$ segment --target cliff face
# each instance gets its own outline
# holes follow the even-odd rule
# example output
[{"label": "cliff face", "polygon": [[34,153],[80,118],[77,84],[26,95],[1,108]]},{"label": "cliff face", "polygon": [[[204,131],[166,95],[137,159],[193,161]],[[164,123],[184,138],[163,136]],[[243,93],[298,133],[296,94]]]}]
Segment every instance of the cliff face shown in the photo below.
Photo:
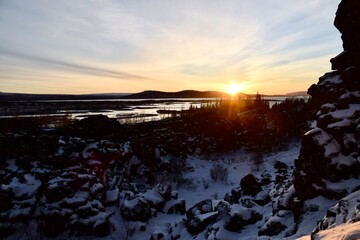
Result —
[{"label": "cliff face", "polygon": [[333,184],[348,179],[360,177],[360,149],[359,145],[360,137],[360,0],[342,0],[337,11],[334,25],[342,34],[343,45],[344,51],[337,56],[331,59],[332,71],[319,78],[319,82],[308,89],[308,93],[312,96],[311,105],[314,112],[314,117],[310,129],[302,138],[302,146],[299,158],[295,161],[294,182],[297,197],[303,200],[320,195],[330,198],[338,199],[355,190],[356,186],[343,184]]}]

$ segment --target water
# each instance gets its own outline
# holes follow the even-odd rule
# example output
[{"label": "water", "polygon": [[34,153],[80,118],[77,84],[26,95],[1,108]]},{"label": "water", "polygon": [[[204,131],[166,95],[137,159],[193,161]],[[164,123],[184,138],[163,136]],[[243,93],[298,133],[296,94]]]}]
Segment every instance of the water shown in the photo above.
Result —
[{"label": "water", "polygon": [[[59,110],[53,114],[44,114],[44,115],[53,117],[66,115],[73,119],[82,119],[94,115],[102,114],[111,118],[115,118],[124,123],[132,123],[148,121],[154,121],[173,116],[171,113],[164,114],[158,113],[158,110],[178,111],[187,110],[192,106],[193,107],[200,108],[204,102],[215,102],[216,98],[197,98],[175,99],[168,98],[170,99],[108,99],[86,100],[50,100],[38,101],[41,102],[92,102],[90,101],[98,102],[105,101],[118,102],[126,102],[127,106],[126,108],[120,110],[106,109],[100,111],[78,110]],[[270,107],[276,103],[284,101],[287,97],[263,97],[263,100],[268,101]],[[18,115],[18,117],[29,117],[35,115]],[[305,98],[303,97],[291,97],[294,98]],[[12,117],[10,116],[2,116],[5,117]],[[36,116],[42,116],[41,114]]]}]

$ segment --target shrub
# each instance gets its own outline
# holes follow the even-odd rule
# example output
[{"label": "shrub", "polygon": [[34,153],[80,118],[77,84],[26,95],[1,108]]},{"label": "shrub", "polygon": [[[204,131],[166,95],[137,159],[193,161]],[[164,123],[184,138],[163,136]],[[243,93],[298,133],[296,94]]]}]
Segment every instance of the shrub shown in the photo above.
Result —
[{"label": "shrub", "polygon": [[210,169],[210,176],[212,180],[216,181],[220,181],[225,183],[227,181],[228,177],[228,169],[225,167],[218,164],[214,166]]}]

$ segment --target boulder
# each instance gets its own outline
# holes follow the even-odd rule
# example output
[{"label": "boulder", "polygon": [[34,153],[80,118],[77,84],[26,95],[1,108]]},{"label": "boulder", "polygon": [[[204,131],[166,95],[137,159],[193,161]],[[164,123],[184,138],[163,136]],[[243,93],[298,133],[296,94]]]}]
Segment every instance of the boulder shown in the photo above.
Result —
[{"label": "boulder", "polygon": [[269,237],[278,235],[280,233],[284,230],[286,229],[286,225],[279,221],[273,221],[267,224],[259,230],[258,235],[261,236],[269,236]]},{"label": "boulder", "polygon": [[57,182],[53,182],[49,183],[46,185],[46,189],[44,192],[47,202],[49,202],[50,203],[59,201],[65,198],[66,197],[70,197],[74,196],[75,193],[73,189],[66,184],[68,183],[61,181]]},{"label": "boulder", "polygon": [[254,196],[259,192],[262,190],[260,183],[257,180],[254,175],[250,174],[248,174],[248,175],[242,178],[240,182],[241,189],[242,189],[244,194],[248,194],[249,195]]},{"label": "boulder", "polygon": [[276,161],[274,167],[274,168],[278,170],[278,172],[286,172],[288,168],[288,166],[284,163],[280,161]]},{"label": "boulder", "polygon": [[7,223],[0,223],[0,237],[1,239],[5,238],[4,239],[9,236],[13,235],[16,231],[17,230],[16,227],[13,226],[13,224]]},{"label": "boulder", "polygon": [[177,200],[173,200],[167,201],[165,205],[164,210],[167,214],[171,214],[176,213],[182,215],[186,213],[186,203],[184,199],[175,199]]},{"label": "boulder", "polygon": [[345,51],[351,51],[360,52],[360,5],[359,1],[355,0],[343,0],[339,5],[336,15],[334,23],[335,27],[342,33],[343,47]]},{"label": "boulder", "polygon": [[360,221],[360,191],[356,191],[342,199],[335,205],[328,209],[326,215],[318,224],[316,228],[313,232],[313,234],[317,233],[324,230],[335,227],[343,223],[356,222]]},{"label": "boulder", "polygon": [[127,220],[134,221],[140,221],[144,222],[148,221],[151,217],[151,209],[150,204],[143,198],[137,197],[131,200],[125,200],[120,209],[123,217]]},{"label": "boulder", "polygon": [[165,203],[165,201],[163,197],[157,190],[153,189],[151,190],[149,190],[142,194],[142,196],[150,205],[150,207],[155,209],[158,211],[162,211],[164,207]]},{"label": "boulder", "polygon": [[275,236],[278,238],[285,237],[293,235],[296,231],[296,225],[297,225],[294,220],[294,216],[292,211],[286,210],[281,210],[267,220],[263,226],[259,229],[258,234],[260,236],[268,236],[270,237]]},{"label": "boulder", "polygon": [[262,219],[262,215],[254,210],[242,207],[240,205],[236,204],[231,206],[230,211],[229,213],[230,217],[226,222],[224,226],[225,229],[232,232],[240,232],[243,228],[245,226],[251,224],[253,224]]},{"label": "boulder", "polygon": [[164,233],[158,231],[153,233],[152,233],[150,237],[150,240],[161,240],[165,239],[165,237]]},{"label": "boulder", "polygon": [[209,200],[204,200],[196,204],[192,207],[186,212],[186,216],[187,218],[183,220],[185,225],[190,233],[194,235],[199,233],[203,231],[209,224],[215,221],[218,215],[218,213],[213,210],[212,200],[208,199]]},{"label": "boulder", "polygon": [[262,206],[263,206],[270,202],[271,200],[269,193],[270,190],[266,189],[263,190],[256,195],[254,199],[254,202]]},{"label": "boulder", "polygon": [[3,185],[2,183],[0,190],[0,211],[4,211],[8,210],[12,208],[13,204],[14,193],[11,190],[11,189],[3,187]]},{"label": "boulder", "polygon": [[71,233],[78,235],[82,235],[89,236],[93,235],[103,237],[109,235],[110,231],[109,214],[101,211],[94,215],[88,216],[79,217],[78,215],[74,214],[71,216],[71,221],[69,224],[69,228]]}]

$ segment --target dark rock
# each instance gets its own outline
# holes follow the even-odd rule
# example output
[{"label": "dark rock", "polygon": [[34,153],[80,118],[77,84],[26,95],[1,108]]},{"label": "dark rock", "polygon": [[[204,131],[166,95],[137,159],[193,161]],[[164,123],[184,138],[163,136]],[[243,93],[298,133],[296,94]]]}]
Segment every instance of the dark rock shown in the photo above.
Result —
[{"label": "dark rock", "polygon": [[168,214],[178,213],[178,214],[182,215],[186,213],[186,203],[184,199],[178,199],[176,200],[171,200],[167,202],[166,203],[165,208],[165,212]]},{"label": "dark rock", "polygon": [[286,226],[280,222],[274,221],[269,223],[259,230],[258,235],[261,236],[275,236],[282,232],[282,231],[286,229]]},{"label": "dark rock", "polygon": [[332,70],[336,70],[343,71],[350,67],[360,67],[360,53],[356,53],[347,51],[344,51],[337,56],[331,59],[330,61],[332,65]]},{"label": "dark rock", "polygon": [[166,201],[170,200],[172,197],[172,190],[170,185],[168,184],[164,185],[162,184],[158,184],[155,188],[155,189],[164,199]]},{"label": "dark rock", "polygon": [[30,206],[32,207],[27,207],[14,209],[10,210],[10,213],[8,217],[8,222],[14,223],[19,222],[26,222],[30,220],[33,214],[35,209],[34,206]]},{"label": "dark rock", "polygon": [[146,192],[142,195],[145,200],[149,203],[151,208],[154,208],[159,211],[162,211],[164,207],[165,203],[165,201],[163,197],[154,189]]},{"label": "dark rock", "polygon": [[256,211],[245,208],[240,208],[242,209],[238,209],[235,211],[230,212],[230,217],[226,223],[225,222],[224,228],[232,232],[240,232],[243,228],[245,226],[251,224],[253,224],[262,219],[262,215]]},{"label": "dark rock", "polygon": [[16,230],[17,230],[16,227],[15,228],[12,224],[6,223],[0,223],[0,238],[2,239],[10,236],[14,234],[15,234]]},{"label": "dark rock", "polygon": [[125,201],[121,207],[121,212],[123,217],[128,220],[133,221],[140,221],[145,222],[151,218],[151,210],[150,206],[148,202],[142,198],[135,198],[131,200],[125,200]]},{"label": "dark rock", "polygon": [[57,211],[54,211],[45,215],[43,214],[41,218],[41,223],[38,230],[43,233],[46,237],[54,237],[67,229],[67,224],[69,221],[69,216],[64,215],[60,210]]},{"label": "dark rock", "polygon": [[315,204],[309,204],[306,208],[307,211],[311,212],[315,212],[319,211],[319,205]]},{"label": "dark rock", "polygon": [[275,166],[274,164],[275,169],[280,170],[286,169],[284,170],[288,169],[288,166],[284,163],[280,161],[276,161]]},{"label": "dark rock", "polygon": [[269,193],[269,191],[270,190],[264,189],[255,196],[254,202],[262,206],[263,206],[270,202],[271,200]]},{"label": "dark rock", "polygon": [[110,231],[110,224],[109,219],[110,215],[104,212],[100,212],[96,215],[82,218],[77,218],[76,215],[72,215],[72,220],[69,224],[69,228],[71,233],[78,235],[82,235],[89,236],[93,235],[103,237],[109,235]]},{"label": "dark rock", "polygon": [[360,221],[359,209],[360,191],[352,193],[339,201],[338,203],[328,209],[326,214],[324,218],[320,221],[315,229],[312,234],[314,234],[320,231],[336,227],[344,223],[352,223]]},{"label": "dark rock", "polygon": [[156,233],[152,233],[150,237],[150,240],[163,240],[165,237],[164,233],[160,232],[154,232]]},{"label": "dark rock", "polygon": [[254,175],[250,174],[241,179],[240,184],[241,187],[244,193],[249,195],[254,196],[259,192],[262,190],[261,186],[257,180]]},{"label": "dark rock", "polygon": [[224,197],[224,200],[230,203],[231,204],[235,203],[239,203],[239,200],[241,196],[241,188],[239,187],[235,187],[237,188],[233,188],[230,193],[226,193]]},{"label": "dark rock", "polygon": [[245,198],[241,198],[240,201],[241,205],[245,207],[246,208],[252,208],[257,205],[256,204],[253,200],[254,199]]},{"label": "dark rock", "polygon": [[287,177],[284,175],[276,175],[275,180],[276,183],[279,184],[283,183],[284,179],[285,181]]},{"label": "dark rock", "polygon": [[222,201],[221,201],[215,206],[214,210],[219,212],[219,216],[227,216],[229,214],[230,210],[230,204],[226,202]]},{"label": "dark rock", "polygon": [[334,23],[335,27],[342,33],[343,46],[344,50],[349,51],[360,51],[360,5],[359,1],[355,0],[343,0],[339,5]]},{"label": "dark rock", "polygon": [[87,138],[100,138],[106,136],[112,135],[116,133],[121,134],[123,129],[119,122],[115,119],[102,115],[94,115],[75,122],[73,125],[68,127],[65,131],[71,133],[72,136],[77,136]]},{"label": "dark rock", "polygon": [[56,183],[48,184],[44,193],[47,201],[48,202],[50,203],[59,201],[65,198],[66,197],[73,197],[75,193],[74,194],[74,190],[70,187],[68,186],[66,182],[58,182]]},{"label": "dark rock", "polygon": [[12,189],[6,189],[1,187],[0,190],[0,211],[4,211],[8,210],[12,208],[13,204],[14,193],[10,190]]},{"label": "dark rock", "polygon": [[218,215],[218,213],[213,210],[212,201],[213,200],[207,199],[209,200],[204,200],[196,204],[186,212],[186,216],[187,218],[183,220],[185,225],[190,233],[195,235],[201,232],[211,223],[215,221]]}]

